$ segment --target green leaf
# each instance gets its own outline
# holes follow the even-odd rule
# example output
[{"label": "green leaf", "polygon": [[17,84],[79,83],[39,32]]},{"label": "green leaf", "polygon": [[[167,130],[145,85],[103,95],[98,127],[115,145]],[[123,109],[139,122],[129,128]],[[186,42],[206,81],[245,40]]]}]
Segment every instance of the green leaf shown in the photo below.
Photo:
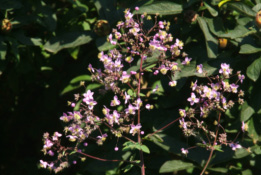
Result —
[{"label": "green leaf", "polygon": [[205,2],[204,3],[204,4],[212,16],[216,17],[218,14],[218,12],[213,8]]},{"label": "green leaf", "polygon": [[78,76],[74,78],[70,81],[71,84],[80,82],[81,81],[91,81],[92,80],[90,75],[82,75]]},{"label": "green leaf", "polygon": [[172,161],[168,161],[163,164],[160,168],[159,172],[162,173],[168,173],[176,171],[185,170],[189,168],[193,168],[195,166],[192,163],[184,162],[180,160],[170,160]]},{"label": "green leaf", "polygon": [[149,148],[145,145],[141,145],[141,150],[146,153],[149,154],[150,152]]},{"label": "green leaf", "polygon": [[246,16],[255,17],[256,14],[255,11],[254,11],[249,7],[245,4],[241,2],[231,2],[227,3],[227,6],[237,11],[241,14],[245,14]]},{"label": "green leaf", "polygon": [[255,81],[259,78],[261,70],[261,57],[257,59],[249,66],[248,65],[247,71],[247,73],[246,71],[248,77],[252,80]]},{"label": "green leaf", "polygon": [[7,44],[3,41],[1,41],[0,44],[0,60],[5,60],[6,53],[7,49]]},{"label": "green leaf", "polygon": [[67,93],[77,89],[81,87],[80,85],[73,85],[69,84],[71,85],[66,86],[60,94],[61,95],[63,95]]},{"label": "green leaf", "polygon": [[92,33],[88,31],[87,32],[83,31],[84,32],[72,32],[64,33],[56,37],[51,38],[44,46],[44,49],[50,52],[55,53],[65,48],[69,48],[78,46],[89,43],[93,38]]},{"label": "green leaf", "polygon": [[261,52],[261,47],[255,46],[249,44],[245,44],[241,46],[240,49],[239,53],[242,54],[250,54],[254,53]]},{"label": "green leaf", "polygon": [[42,45],[42,40],[39,38],[32,38],[25,36],[24,32],[20,31],[16,32],[13,33],[13,34],[16,39],[20,42],[25,45],[32,46],[38,46]]},{"label": "green leaf", "polygon": [[107,42],[107,36],[103,36],[105,37],[100,37],[96,39],[96,46],[98,47],[99,51],[104,51],[111,50],[117,47],[115,46],[117,45],[113,45],[109,42]]},{"label": "green leaf", "polygon": [[218,167],[214,168],[208,168],[209,172],[210,171],[221,173],[227,173],[228,171],[228,169],[226,168],[221,167]]},{"label": "green leaf", "polygon": [[204,18],[202,17],[198,17],[197,19],[200,27],[203,32],[204,36],[205,36],[205,40],[207,49],[207,53],[209,58],[215,58],[217,57],[218,49],[218,43],[217,39],[214,38],[209,31],[207,24]]},{"label": "green leaf", "polygon": [[251,153],[246,150],[246,149],[240,148],[242,149],[237,149],[235,152],[234,156],[232,157],[235,159],[239,159],[247,156],[251,154]]},{"label": "green leaf", "polygon": [[91,90],[96,89],[102,86],[101,84],[95,83],[91,83],[93,84],[89,84],[86,88],[86,90]]},{"label": "green leaf", "polygon": [[253,175],[252,171],[249,169],[245,169],[247,170],[242,171],[242,175]]},{"label": "green leaf", "polygon": [[260,115],[254,115],[249,121],[247,124],[248,124],[248,136],[254,140],[255,141],[260,141],[261,139],[261,127],[260,129],[261,124]]},{"label": "green leaf", "polygon": [[42,66],[41,69],[41,71],[52,71],[54,69],[51,67]]},{"label": "green leaf", "polygon": [[249,106],[247,102],[244,102],[244,105],[243,103],[240,115],[240,120],[245,122],[246,121],[255,113],[254,109],[250,106]]},{"label": "green leaf", "polygon": [[161,1],[159,2],[155,2],[151,4],[147,5],[141,6],[139,10],[134,12],[134,14],[142,14],[144,13],[151,14],[170,15],[179,14],[183,11],[183,9],[182,5],[176,3],[165,1]]}]

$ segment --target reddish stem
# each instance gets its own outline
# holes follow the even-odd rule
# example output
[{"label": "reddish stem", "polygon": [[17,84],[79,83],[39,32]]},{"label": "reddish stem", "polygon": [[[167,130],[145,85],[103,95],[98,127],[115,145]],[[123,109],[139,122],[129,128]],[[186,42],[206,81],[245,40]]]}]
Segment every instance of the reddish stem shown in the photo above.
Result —
[{"label": "reddish stem", "polygon": [[215,150],[214,147],[216,145],[218,134],[220,120],[221,116],[221,112],[219,112],[218,121],[217,130],[216,131],[215,138],[213,144],[211,148],[211,151],[208,159],[200,175],[203,175],[205,171],[208,166],[208,164],[209,164],[213,154],[214,150]]},{"label": "reddish stem", "polygon": [[[143,62],[143,57],[141,57],[140,67],[139,72],[138,90],[137,97],[138,95],[138,99],[140,97],[141,83],[142,66]],[[139,152],[140,157],[141,171],[141,175],[145,175],[145,168],[143,155],[143,151],[141,149]],[[140,135],[140,132],[138,132],[138,142],[141,146],[142,142],[141,137]],[[138,117],[137,122],[139,125],[140,121],[140,107],[138,110]]]}]

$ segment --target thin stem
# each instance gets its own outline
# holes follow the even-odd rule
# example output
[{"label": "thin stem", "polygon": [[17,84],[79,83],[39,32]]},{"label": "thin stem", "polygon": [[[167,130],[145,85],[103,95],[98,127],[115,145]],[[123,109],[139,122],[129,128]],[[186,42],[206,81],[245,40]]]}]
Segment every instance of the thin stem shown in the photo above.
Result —
[{"label": "thin stem", "polygon": [[[120,160],[114,159],[105,159],[90,155],[79,151],[76,151],[77,153],[83,155],[87,157],[101,161],[105,161],[118,162],[122,162],[120,161],[130,163],[138,165],[135,161]],[[72,148],[68,148],[66,149],[73,150]]]},{"label": "thin stem", "polygon": [[218,121],[217,129],[216,132],[213,144],[211,148],[211,151],[208,159],[200,175],[203,175],[205,171],[208,166],[208,164],[209,164],[213,154],[214,150],[215,150],[214,147],[216,144],[217,139],[218,135],[219,125],[221,116],[221,112],[219,112]]},{"label": "thin stem", "polygon": [[152,133],[147,136],[148,137],[149,137],[157,133],[171,125],[183,117],[180,117],[176,119],[166,125]]},{"label": "thin stem", "polygon": [[[138,92],[137,94],[138,98],[140,97],[141,83],[142,66],[143,62],[143,57],[141,57],[140,67],[139,74],[138,88]],[[145,168],[144,161],[143,152],[141,149],[139,152],[140,157],[141,171],[141,175],[145,175]],[[141,136],[140,137],[140,132],[138,132],[138,142],[141,146],[142,143]],[[140,107],[138,110],[138,117],[137,121],[139,125],[140,122]]]}]

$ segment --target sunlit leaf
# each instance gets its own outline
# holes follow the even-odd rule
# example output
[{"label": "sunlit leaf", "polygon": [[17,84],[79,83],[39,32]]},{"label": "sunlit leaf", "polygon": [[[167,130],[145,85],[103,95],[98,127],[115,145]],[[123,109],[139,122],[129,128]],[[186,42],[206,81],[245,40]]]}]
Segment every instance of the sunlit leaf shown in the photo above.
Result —
[{"label": "sunlit leaf", "polygon": [[254,110],[251,106],[249,106],[247,102],[243,102],[245,103],[242,105],[241,114],[240,112],[240,117],[241,121],[246,121],[253,115],[255,111]]},{"label": "sunlit leaf", "polygon": [[64,33],[56,37],[51,38],[44,46],[44,49],[50,52],[55,53],[65,48],[75,47],[78,46],[89,43],[93,38],[91,32],[67,32],[69,33]]},{"label": "sunlit leaf", "polygon": [[255,46],[249,44],[245,44],[240,47],[240,52],[238,53],[245,54],[250,54],[254,53],[261,52],[261,47]]},{"label": "sunlit leaf", "polygon": [[134,14],[143,14],[145,11],[148,14],[152,14],[169,15],[180,14],[183,10],[183,9],[182,5],[173,2],[163,1],[158,1],[160,2],[155,2],[151,4],[147,5],[141,6],[139,10],[134,12]]},{"label": "sunlit leaf", "polygon": [[255,17],[256,14],[255,11],[254,11],[249,7],[245,4],[241,2],[231,2],[227,3],[228,7],[232,7],[230,8],[237,10],[240,14],[244,14],[251,17]]},{"label": "sunlit leaf", "polygon": [[218,49],[218,43],[217,39],[214,38],[209,31],[207,24],[204,18],[202,17],[198,17],[197,19],[200,27],[203,32],[204,36],[205,36],[205,40],[207,49],[208,57],[211,58],[215,58],[217,57]]},{"label": "sunlit leaf", "polygon": [[205,2],[204,3],[204,4],[212,16],[216,17],[218,14],[218,12],[208,4]]},{"label": "sunlit leaf", "polygon": [[179,160],[170,160],[172,161],[168,161],[164,163],[161,167],[159,171],[161,173],[167,173],[176,171],[185,170],[189,168],[191,168],[195,166],[191,163],[186,162]]},{"label": "sunlit leaf", "polygon": [[261,70],[261,57],[257,59],[249,66],[248,65],[247,71],[247,73],[246,71],[248,77],[252,80],[255,81],[259,78]]}]

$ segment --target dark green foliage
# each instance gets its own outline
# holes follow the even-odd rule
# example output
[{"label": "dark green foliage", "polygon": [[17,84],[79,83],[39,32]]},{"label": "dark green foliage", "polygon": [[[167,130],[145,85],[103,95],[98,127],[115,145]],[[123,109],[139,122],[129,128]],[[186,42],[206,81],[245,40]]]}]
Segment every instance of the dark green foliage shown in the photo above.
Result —
[{"label": "dark green foliage", "polygon": [[[151,95],[153,103],[159,108],[148,112],[142,112],[142,119],[145,135],[164,126],[178,117],[178,109],[188,105],[187,99],[190,93],[190,82],[197,78],[200,82],[204,82],[200,75],[195,72],[196,64],[203,64],[209,75],[216,74],[221,63],[228,62],[235,71],[241,70],[246,77],[242,86],[245,93],[246,104],[226,112],[222,121],[226,131],[234,136],[240,131],[241,121],[246,122],[249,127],[248,132],[239,135],[238,140],[246,148],[250,147],[251,153],[243,149],[233,152],[227,147],[222,148],[224,152],[215,151],[214,155],[207,170],[211,174],[228,174],[243,175],[258,174],[261,170],[260,146],[261,136],[261,80],[260,76],[261,68],[261,31],[255,23],[255,15],[261,8],[261,1],[257,0],[233,1],[223,1],[209,0],[205,1],[191,0],[165,1],[155,0],[21,0],[0,0],[0,20],[9,19],[12,26],[11,30],[1,29],[0,38],[0,124],[1,131],[0,168],[0,174],[6,175],[19,174],[33,175],[38,174],[51,174],[47,171],[39,168],[39,160],[43,158],[41,135],[46,131],[62,130],[62,125],[59,119],[63,112],[71,111],[66,102],[73,99],[73,93],[82,93],[85,89],[79,86],[80,81],[85,81],[87,89],[96,89],[101,86],[91,81],[87,68],[89,63],[99,68],[100,64],[97,58],[98,51],[106,51],[112,48],[106,40],[106,36],[100,36],[94,32],[94,26],[98,19],[106,19],[112,28],[122,19],[124,9],[139,6],[141,10],[137,14],[147,13],[151,15],[159,15],[161,20],[167,20],[171,22],[170,32],[185,43],[184,49],[192,59],[191,65],[186,67],[174,78],[179,82],[175,90],[169,88],[165,79],[158,80],[144,76],[144,82],[149,82],[148,86],[153,87],[159,84],[159,92]],[[176,123],[151,138],[144,138],[144,146],[127,144],[123,150],[115,153],[114,148],[116,140],[99,147],[91,143],[87,148],[89,154],[105,158],[129,160],[132,152],[138,157],[138,149],[150,154],[145,154],[146,174],[174,173],[183,174],[199,174],[210,153],[200,146],[191,150],[187,157],[181,155],[180,148],[193,146],[200,138],[185,138]],[[72,166],[61,174],[104,174],[108,175],[117,174],[140,174],[140,169],[125,163],[101,162],[87,158],[85,162]],[[152,54],[145,63],[146,70],[150,72],[150,66],[154,64],[155,59]],[[220,38],[228,40],[223,48],[220,42]],[[137,65],[129,68],[129,71],[139,69],[139,60]],[[107,102],[106,97],[100,96],[98,101]],[[149,20],[146,25],[150,26]]]}]

